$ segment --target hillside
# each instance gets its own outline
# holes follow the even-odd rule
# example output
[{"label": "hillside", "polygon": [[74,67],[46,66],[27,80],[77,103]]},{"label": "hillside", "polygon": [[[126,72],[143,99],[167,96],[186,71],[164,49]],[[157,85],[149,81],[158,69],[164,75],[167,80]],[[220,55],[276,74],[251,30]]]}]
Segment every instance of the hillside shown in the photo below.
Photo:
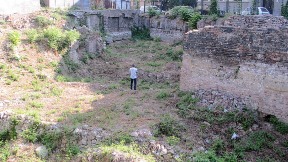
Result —
[{"label": "hillside", "polygon": [[[0,29],[0,78],[0,118],[4,124],[7,116],[11,120],[9,126],[4,125],[0,126],[0,161],[288,161],[288,126],[272,116],[266,119],[262,118],[260,114],[249,109],[243,111],[227,112],[220,107],[214,110],[197,106],[198,98],[191,92],[180,92],[179,87],[179,76],[183,51],[181,44],[168,44],[155,39],[142,40],[134,39],[116,42],[107,46],[102,53],[91,55],[83,52],[79,64],[67,59],[67,52],[71,46],[59,50],[59,44],[50,44],[50,39],[43,34],[52,26],[56,34],[58,29],[70,31],[73,38],[77,35],[65,25],[67,19],[65,11],[59,11],[43,10],[43,11],[24,16],[14,15],[1,22]],[[134,91],[130,90],[129,68],[134,63],[139,71],[138,89]],[[40,146],[45,146],[49,155],[39,154],[37,150]],[[231,139],[234,133],[238,135],[236,139]]]}]

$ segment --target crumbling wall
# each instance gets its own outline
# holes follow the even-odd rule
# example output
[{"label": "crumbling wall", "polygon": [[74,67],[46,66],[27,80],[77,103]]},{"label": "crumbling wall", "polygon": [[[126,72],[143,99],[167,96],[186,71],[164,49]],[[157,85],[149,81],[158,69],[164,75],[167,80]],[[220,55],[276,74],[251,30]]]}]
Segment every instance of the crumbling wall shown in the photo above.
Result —
[{"label": "crumbling wall", "polygon": [[89,29],[100,32],[106,35],[106,42],[110,43],[114,41],[129,39],[132,37],[131,28],[134,27],[145,27],[150,29],[150,33],[151,37],[155,38],[159,38],[164,41],[173,43],[178,42],[183,40],[184,34],[188,29],[187,23],[179,19],[169,19],[164,16],[150,18],[149,16],[145,15],[140,15],[139,10],[95,10],[91,11],[75,11],[68,13],[71,18],[71,23],[77,26],[87,26]]},{"label": "crumbling wall", "polygon": [[[205,98],[205,104],[211,108],[221,105],[227,109],[240,109],[246,107],[257,109],[262,112],[275,115],[285,121],[288,121],[288,37],[286,24],[286,20],[280,17],[266,17],[250,16],[246,17],[240,16],[229,19],[230,20],[223,24],[228,26],[212,26],[189,32],[185,35],[184,44],[184,54],[180,80],[180,88],[183,90],[191,90],[196,92],[201,99]],[[234,102],[235,100],[236,104],[225,104],[225,102]],[[214,94],[221,94],[220,97]],[[201,97],[198,92],[202,93]]]}]

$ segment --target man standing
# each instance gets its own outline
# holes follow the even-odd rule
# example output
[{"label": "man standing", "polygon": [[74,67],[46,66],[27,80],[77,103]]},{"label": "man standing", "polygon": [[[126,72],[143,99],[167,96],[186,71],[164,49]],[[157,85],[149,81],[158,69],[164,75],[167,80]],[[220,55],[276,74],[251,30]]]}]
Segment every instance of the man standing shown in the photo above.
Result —
[{"label": "man standing", "polygon": [[138,71],[134,64],[133,64],[129,71],[130,71],[131,85],[130,87],[132,91],[133,89],[132,90],[133,86],[135,91],[136,90],[137,80],[137,71]]}]

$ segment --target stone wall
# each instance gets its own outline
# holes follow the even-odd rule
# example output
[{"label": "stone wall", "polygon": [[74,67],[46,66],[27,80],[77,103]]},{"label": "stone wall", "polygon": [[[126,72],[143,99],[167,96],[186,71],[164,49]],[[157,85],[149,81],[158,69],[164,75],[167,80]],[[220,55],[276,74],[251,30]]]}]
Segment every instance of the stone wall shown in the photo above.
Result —
[{"label": "stone wall", "polygon": [[[284,121],[288,121],[288,34],[287,21],[280,17],[238,16],[240,17],[232,17],[222,23],[226,26],[207,26],[198,30],[188,32],[184,40],[184,50],[183,65],[181,70],[180,87],[183,90],[192,90],[198,93],[201,88],[203,94],[207,93],[211,98],[210,102],[205,103],[208,106],[223,105],[227,109],[235,108],[240,109],[244,107],[254,108],[264,113],[275,115]],[[211,91],[220,94],[232,102],[237,98],[237,103],[243,106],[230,105],[225,104],[227,99],[223,100],[223,97],[219,97],[212,95]],[[203,96],[207,99],[207,95]]]},{"label": "stone wall", "polygon": [[2,0],[0,2],[0,15],[6,15],[18,13],[24,14],[29,13],[40,10],[40,0],[10,0],[6,1]]},{"label": "stone wall", "polygon": [[127,39],[130,39],[132,35],[131,30],[132,27],[145,27],[150,29],[151,35],[154,38],[161,38],[163,41],[175,43],[174,42],[182,41],[184,34],[188,29],[188,25],[181,20],[177,19],[172,20],[165,17],[166,16],[154,17],[151,18],[146,15],[140,15],[139,10],[94,10],[92,11],[86,11],[88,12],[80,11],[74,11],[69,13],[69,15],[72,19],[71,23],[77,26],[81,26],[85,25],[92,30],[101,32],[106,34],[106,41],[109,43],[116,41]]}]

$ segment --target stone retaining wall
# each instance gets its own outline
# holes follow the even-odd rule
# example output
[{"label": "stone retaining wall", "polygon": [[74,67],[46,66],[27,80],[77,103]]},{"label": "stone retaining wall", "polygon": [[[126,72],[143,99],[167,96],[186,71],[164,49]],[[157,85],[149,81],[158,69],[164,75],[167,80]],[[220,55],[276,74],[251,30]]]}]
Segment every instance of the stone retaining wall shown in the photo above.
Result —
[{"label": "stone retaining wall", "polygon": [[151,37],[156,38],[161,38],[163,41],[172,43],[182,41],[184,34],[188,29],[188,25],[183,21],[179,19],[169,19],[164,16],[150,18],[149,16],[145,15],[140,15],[139,10],[95,10],[91,11],[76,11],[70,12],[69,16],[73,19],[70,23],[70,26],[87,26],[89,29],[101,32],[106,34],[106,39],[107,43],[121,40],[130,39],[132,35],[131,30],[132,27],[145,27],[150,29],[150,33]]},{"label": "stone retaining wall", "polygon": [[[227,94],[226,97],[233,96],[229,102],[233,102],[236,97],[240,101],[242,106],[224,105],[226,109],[235,108],[240,109],[244,106],[257,109],[263,113],[272,114],[287,122],[288,116],[288,35],[287,21],[280,17],[276,18],[252,16],[244,17],[240,16],[231,18],[223,24],[231,26],[212,26],[189,32],[185,37],[184,42],[184,53],[183,62],[180,79],[180,88],[183,90],[191,90],[197,92],[201,89],[208,92],[213,91],[218,93]],[[208,106],[215,103],[215,99],[205,105]],[[237,24],[245,24],[241,26],[237,26]]]}]

